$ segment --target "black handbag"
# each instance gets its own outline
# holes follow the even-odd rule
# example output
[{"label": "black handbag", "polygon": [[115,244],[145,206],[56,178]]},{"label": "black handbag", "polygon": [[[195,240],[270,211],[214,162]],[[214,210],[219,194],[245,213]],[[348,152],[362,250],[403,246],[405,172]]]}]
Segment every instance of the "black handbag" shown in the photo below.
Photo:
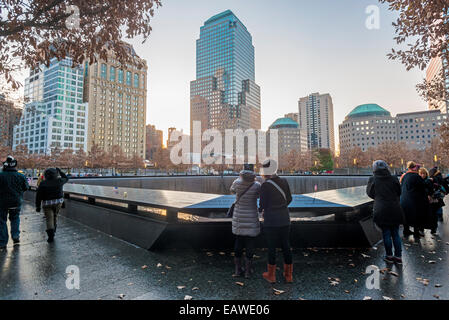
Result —
[{"label": "black handbag", "polygon": [[231,206],[228,210],[227,215],[228,218],[232,218],[234,213],[235,206],[238,202],[251,188],[255,183],[252,183],[236,200]]}]

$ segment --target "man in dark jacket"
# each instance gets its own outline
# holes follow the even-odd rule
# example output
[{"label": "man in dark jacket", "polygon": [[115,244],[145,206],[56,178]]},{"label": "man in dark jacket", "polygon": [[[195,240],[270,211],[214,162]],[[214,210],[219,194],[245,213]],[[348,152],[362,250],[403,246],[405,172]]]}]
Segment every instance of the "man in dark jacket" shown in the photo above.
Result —
[{"label": "man in dark jacket", "polygon": [[[430,170],[429,177],[433,179],[433,182],[444,189],[442,196],[449,194],[449,186],[448,182],[443,176],[439,170],[437,166]],[[441,208],[437,209],[436,216],[437,214],[437,219],[442,222],[444,221],[443,216],[443,207],[445,206],[444,199],[441,199],[440,202]]]},{"label": "man in dark jacket", "polygon": [[[402,244],[399,232],[399,227],[404,221],[402,209],[400,203],[401,187],[397,177],[392,176],[385,161],[380,160],[375,162],[373,166],[374,172],[374,176],[369,179],[367,190],[367,195],[374,200],[374,221],[378,227],[382,229],[386,255],[385,260],[390,263],[395,263],[402,264]],[[393,256],[393,244],[395,252]]]},{"label": "man in dark jacket", "polygon": [[36,196],[36,211],[41,212],[41,203],[45,214],[47,229],[48,241],[49,243],[53,242],[57,226],[57,217],[64,201],[63,187],[68,181],[67,175],[58,168],[50,168],[45,171],[44,175],[44,179],[39,185]]},{"label": "man in dark jacket", "polygon": [[292,201],[292,197],[287,180],[281,178],[276,174],[277,168],[277,162],[273,160],[268,160],[263,163],[261,170],[261,174],[265,180],[261,187],[260,196],[260,210],[263,214],[264,221],[263,225],[263,229],[268,245],[268,271],[262,275],[269,283],[276,283],[276,251],[277,243],[280,242],[284,258],[284,277],[287,283],[291,283],[293,270],[292,257],[289,238],[290,238],[290,216],[288,207]]},{"label": "man in dark jacket", "polygon": [[7,227],[8,214],[11,225],[11,234],[14,244],[18,244],[20,241],[20,214],[23,198],[23,193],[29,189],[29,185],[25,176],[17,172],[17,160],[10,156],[6,160],[3,164],[3,170],[0,174],[0,194],[1,192],[0,201],[0,249],[6,248],[9,238]]},{"label": "man in dark jacket", "polygon": [[403,233],[405,238],[408,238],[412,233],[409,228],[410,226],[414,228],[413,235],[418,241],[420,237],[425,235],[421,232],[424,228],[425,222],[427,218],[429,210],[429,200],[426,194],[426,187],[424,181],[418,173],[420,166],[412,161],[407,164],[408,169],[407,173],[401,177],[401,198],[400,202],[404,213],[405,220]]}]

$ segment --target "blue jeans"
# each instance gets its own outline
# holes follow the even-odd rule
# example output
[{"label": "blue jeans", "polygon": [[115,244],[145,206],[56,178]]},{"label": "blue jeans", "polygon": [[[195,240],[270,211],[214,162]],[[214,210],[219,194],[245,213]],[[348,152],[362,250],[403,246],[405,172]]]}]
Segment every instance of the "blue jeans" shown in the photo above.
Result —
[{"label": "blue jeans", "polygon": [[8,214],[11,226],[11,237],[14,239],[20,239],[20,229],[19,231],[20,223],[20,213],[21,209],[19,206],[18,208],[10,209],[4,208],[0,208],[0,246],[6,246],[8,242],[9,237],[8,233],[7,224]]},{"label": "blue jeans", "polygon": [[393,255],[393,244],[394,246],[394,256],[398,258],[402,258],[402,242],[399,233],[399,226],[394,226],[396,227],[382,227],[384,244],[385,248],[387,257],[392,257]]}]

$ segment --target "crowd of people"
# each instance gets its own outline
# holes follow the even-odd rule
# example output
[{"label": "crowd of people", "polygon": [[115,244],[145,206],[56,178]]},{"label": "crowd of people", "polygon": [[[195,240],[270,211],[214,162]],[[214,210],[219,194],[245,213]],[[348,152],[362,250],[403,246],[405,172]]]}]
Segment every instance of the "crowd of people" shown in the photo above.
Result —
[{"label": "crowd of people", "polygon": [[449,193],[448,180],[444,179],[437,166],[429,171],[412,161],[407,164],[408,170],[399,179],[390,173],[388,164],[384,161],[380,160],[374,163],[373,167],[374,175],[370,178],[367,188],[368,196],[374,199],[374,222],[382,231],[386,255],[385,260],[389,263],[402,264],[402,242],[399,232],[400,226],[403,225],[403,237],[407,240],[412,234],[417,241],[424,236],[424,230],[428,229],[433,234],[437,234],[438,222],[443,220],[444,197]]},{"label": "crowd of people", "polygon": [[[263,278],[271,283],[276,283],[276,250],[281,247],[283,255],[283,277],[287,283],[293,283],[293,259],[289,240],[291,220],[288,208],[293,199],[287,180],[277,175],[278,163],[274,160],[267,160],[263,164],[258,178],[253,165],[246,165],[229,190],[236,195],[236,201],[228,213],[232,220],[232,232],[235,236],[234,261],[235,267],[234,276],[249,278],[254,273],[253,262],[257,237],[263,233],[268,247],[268,256],[267,271],[262,274]],[[438,168],[428,170],[413,162],[407,163],[408,170],[398,179],[397,175],[392,175],[386,162],[381,160],[373,163],[373,176],[368,180],[367,195],[374,200],[374,223],[382,231],[386,254],[385,260],[389,263],[402,264],[402,243],[399,226],[403,225],[403,236],[408,239],[412,234],[416,240],[424,236],[424,230],[428,229],[435,235],[438,229],[438,221],[443,221],[442,209],[445,204],[444,197],[449,193],[448,178],[444,179]],[[17,161],[10,155],[3,164],[3,170],[0,174],[0,189],[2,193],[0,200],[0,249],[5,249],[9,238],[7,224],[8,217],[11,224],[11,234],[14,244],[20,243],[20,214],[24,192],[30,188],[27,179],[17,171]],[[67,175],[58,168],[50,168],[38,179],[35,205],[37,213],[43,210],[46,220],[46,231],[49,243],[53,242],[57,227],[57,217],[64,202],[63,185],[69,181]]]}]

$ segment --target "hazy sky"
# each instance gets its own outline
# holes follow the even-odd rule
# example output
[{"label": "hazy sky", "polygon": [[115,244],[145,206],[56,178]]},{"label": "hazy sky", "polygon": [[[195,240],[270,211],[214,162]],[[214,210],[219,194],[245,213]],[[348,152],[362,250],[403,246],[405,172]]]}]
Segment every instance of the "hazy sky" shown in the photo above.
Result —
[{"label": "hazy sky", "polygon": [[[395,14],[388,11],[386,5],[381,5],[375,0],[228,0],[163,0],[163,7],[157,10],[152,24],[153,33],[144,45],[137,39],[131,40],[138,54],[149,62],[148,107],[147,122],[155,125],[164,131],[164,140],[167,135],[167,129],[172,126],[189,131],[190,119],[189,82],[195,79],[195,67],[196,42],[201,27],[208,18],[227,9],[232,10],[246,26],[252,35],[256,53],[256,81],[261,87],[262,111],[262,129],[264,130],[278,118],[289,112],[298,112],[298,99],[313,92],[330,93],[333,99],[335,119],[335,133],[338,140],[338,126],[349,112],[358,105],[366,103],[377,103],[395,114],[426,109],[426,104],[418,95],[414,87],[425,74],[417,69],[408,73],[400,62],[387,60],[386,55],[394,45],[394,29],[391,24],[395,19]],[[378,5],[380,9],[380,30],[369,30],[364,26],[368,15],[364,12],[368,5]]]}]

